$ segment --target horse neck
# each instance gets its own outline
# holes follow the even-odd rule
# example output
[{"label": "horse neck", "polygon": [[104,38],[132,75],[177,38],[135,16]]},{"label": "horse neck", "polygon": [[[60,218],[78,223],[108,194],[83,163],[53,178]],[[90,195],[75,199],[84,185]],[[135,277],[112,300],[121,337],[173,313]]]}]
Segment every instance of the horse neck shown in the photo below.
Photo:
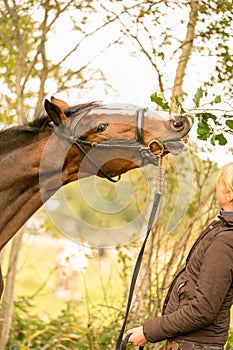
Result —
[{"label": "horse neck", "polygon": [[[77,147],[73,147],[68,143],[54,135],[53,136],[51,131],[45,131],[38,136],[33,136],[29,133],[25,142],[21,142],[23,138],[20,136],[20,142],[16,140],[16,144],[12,145],[13,140],[9,147],[10,151],[7,153],[7,145],[0,144],[0,167],[1,171],[0,178],[0,250],[19,229],[41,206],[48,199],[63,185],[81,178],[87,177],[91,175],[96,175],[96,170],[88,161],[84,162],[85,166],[80,166],[82,162],[84,155]],[[124,151],[114,151],[113,153],[105,152],[104,158],[107,163],[103,167],[107,174],[111,176],[116,176],[129,170],[136,167],[135,163],[122,159],[127,158]],[[95,159],[100,160],[104,151],[100,150],[95,153]],[[118,161],[110,161],[118,158]]]},{"label": "horse neck", "polygon": [[[38,136],[26,135],[31,139],[19,145],[16,139],[15,147],[9,146],[10,151],[8,153],[6,144],[0,144],[2,151],[0,155],[0,167],[1,171],[0,180],[0,209],[1,213],[0,220],[0,250],[7,242],[19,229],[41,206],[58,188],[62,186],[63,182],[69,182],[66,177],[62,172],[62,158],[67,149],[62,149],[62,145],[65,141],[55,140],[48,131]],[[82,156],[76,154],[76,173]]]}]

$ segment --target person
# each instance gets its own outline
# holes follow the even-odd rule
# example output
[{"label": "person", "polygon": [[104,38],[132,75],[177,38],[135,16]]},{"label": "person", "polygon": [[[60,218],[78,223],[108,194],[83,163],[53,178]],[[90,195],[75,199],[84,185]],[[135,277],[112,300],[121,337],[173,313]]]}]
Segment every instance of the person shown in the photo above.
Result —
[{"label": "person", "polygon": [[189,350],[193,349],[214,350],[219,350],[223,349],[228,337],[228,333],[230,321],[230,311],[233,301],[233,162],[221,168],[218,175],[216,183],[217,200],[220,207],[220,214],[217,219],[209,224],[207,228],[203,231],[192,247],[188,255],[185,266],[175,278],[171,284],[165,300],[162,316],[147,320],[142,326],[130,329],[126,332],[125,336],[131,334],[128,341],[138,346],[143,346],[148,342],[155,343],[163,340],[167,340],[165,350]]}]

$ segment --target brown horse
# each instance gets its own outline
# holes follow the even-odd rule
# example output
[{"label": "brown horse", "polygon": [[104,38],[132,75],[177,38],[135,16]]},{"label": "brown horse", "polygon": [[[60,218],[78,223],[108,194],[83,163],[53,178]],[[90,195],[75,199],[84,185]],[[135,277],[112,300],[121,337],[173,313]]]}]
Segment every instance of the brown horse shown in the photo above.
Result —
[{"label": "brown horse", "polygon": [[[69,107],[65,102],[52,97],[50,102],[46,99],[45,104],[46,113],[32,121],[20,126],[9,127],[0,132],[0,164],[1,168],[0,181],[0,251],[19,229],[58,188],[75,180],[92,175],[106,177],[110,180],[114,177],[140,166],[150,161],[156,163],[158,154],[162,156],[169,152],[176,153],[180,152],[184,145],[182,138],[187,135],[192,125],[192,119],[188,116],[179,116],[174,119],[167,120],[163,119],[151,111],[130,106],[123,107],[118,105],[113,107],[94,103],[85,104]],[[3,283],[0,279],[0,294],[3,288]]]}]

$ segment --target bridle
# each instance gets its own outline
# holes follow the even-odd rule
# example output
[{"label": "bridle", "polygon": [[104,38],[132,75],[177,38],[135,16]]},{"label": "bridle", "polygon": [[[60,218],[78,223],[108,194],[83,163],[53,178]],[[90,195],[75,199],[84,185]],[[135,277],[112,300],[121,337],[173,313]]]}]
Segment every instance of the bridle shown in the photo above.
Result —
[{"label": "bridle", "polygon": [[[62,126],[54,127],[55,134],[69,143],[78,147],[88,160],[98,171],[103,176],[107,179],[112,182],[119,182],[120,177],[116,180],[112,178],[101,169],[96,163],[88,154],[88,153],[84,148],[85,146],[91,148],[99,149],[103,149],[107,150],[112,149],[135,151],[139,152],[142,160],[142,166],[146,161],[157,166],[158,164],[158,159],[164,154],[165,148],[163,144],[160,140],[156,139],[150,141],[148,145],[146,145],[144,140],[143,131],[144,114],[147,108],[136,109],[135,122],[135,140],[118,140],[99,142],[92,142],[83,140],[79,138],[75,137],[75,131],[77,126],[83,117],[84,117],[90,112],[91,108],[85,108],[81,113],[79,112],[76,117],[72,122],[70,126],[70,135],[66,135],[63,130]],[[151,150],[153,145],[159,146],[160,150],[159,154],[154,155]]]},{"label": "bridle", "polygon": [[[117,341],[115,350],[126,350],[127,343],[131,334],[129,334],[123,341],[123,336],[127,322],[136,283],[142,260],[147,241],[149,237],[156,214],[159,207],[163,189],[163,183],[164,179],[162,169],[162,157],[166,149],[162,142],[156,139],[152,140],[147,146],[145,143],[143,133],[144,112],[148,109],[142,108],[136,110],[135,127],[135,140],[116,140],[109,142],[89,142],[75,137],[75,131],[77,126],[80,121],[91,109],[84,111],[75,118],[71,124],[70,129],[70,135],[67,136],[63,131],[61,127],[54,128],[55,134],[69,143],[78,147],[91,163],[104,177],[110,181],[115,182],[120,181],[113,179],[101,169],[89,155],[83,147],[87,146],[91,148],[108,149],[134,150],[140,152],[143,164],[145,160],[159,167],[159,175],[157,187],[154,197],[153,203],[147,227],[147,231],[134,268],[131,282],[129,292],[125,314],[124,320]],[[153,143],[160,147],[160,152],[155,155],[151,151]],[[143,347],[139,347],[139,350],[143,350]]]}]

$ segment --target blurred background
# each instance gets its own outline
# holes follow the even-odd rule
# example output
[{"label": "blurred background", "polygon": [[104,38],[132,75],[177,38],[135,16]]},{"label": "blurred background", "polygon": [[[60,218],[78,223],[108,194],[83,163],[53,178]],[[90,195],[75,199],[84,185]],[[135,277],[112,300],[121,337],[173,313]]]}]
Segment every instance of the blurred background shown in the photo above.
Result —
[{"label": "blurred background", "polygon": [[[179,157],[167,156],[164,162],[166,187],[161,213],[154,226],[148,243],[138,281],[128,326],[138,326],[147,318],[160,315],[166,291],[173,276],[183,265],[188,250],[204,226],[219,213],[215,201],[215,178],[219,167],[232,160],[232,126],[233,40],[232,1],[193,1],[87,0],[83,1],[29,0],[0,0],[0,122],[2,127],[14,124],[22,124],[24,119],[32,119],[43,112],[43,100],[53,95],[64,100],[70,105],[95,100],[107,102],[130,103],[155,109],[160,113],[179,113],[184,110],[195,114],[195,126],[191,132],[189,151]],[[127,243],[108,248],[92,246],[86,240],[74,242],[52,222],[49,211],[42,207],[27,223],[1,253],[5,285],[0,314],[0,350],[8,349],[114,349],[123,318],[132,270],[143,236],[143,230]],[[99,228],[127,225],[142,212],[155,185],[156,172],[150,165],[123,175],[122,190],[130,200],[126,209],[114,217],[90,208],[89,202],[96,200],[96,193],[83,196],[77,183],[70,184],[63,189],[67,201],[82,223],[90,221]],[[102,179],[95,179],[95,185],[100,199],[110,203],[118,198],[117,185],[107,183]],[[59,213],[64,212],[57,193],[50,203],[59,206]],[[162,344],[149,344],[148,349],[161,349]],[[75,225],[74,220],[66,215],[67,225]],[[232,334],[226,349],[233,349]],[[200,125],[200,115],[205,116],[204,125]],[[74,231],[84,229],[81,223]],[[85,187],[91,186],[87,178]],[[167,100],[170,108],[164,106]]]}]

